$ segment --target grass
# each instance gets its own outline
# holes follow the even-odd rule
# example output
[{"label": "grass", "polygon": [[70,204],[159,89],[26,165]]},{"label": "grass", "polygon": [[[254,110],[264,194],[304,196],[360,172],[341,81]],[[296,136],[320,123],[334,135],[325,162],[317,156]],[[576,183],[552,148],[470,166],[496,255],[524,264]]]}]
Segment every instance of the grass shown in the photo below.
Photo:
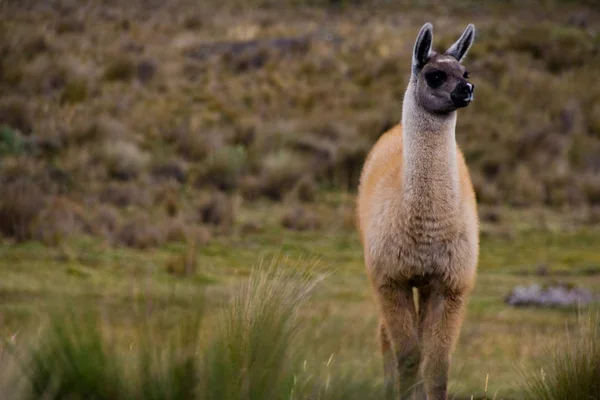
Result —
[{"label": "grass", "polygon": [[[152,316],[154,348],[166,345],[173,329],[184,329],[201,306],[203,340],[227,341],[227,335],[255,335],[252,326],[245,326],[245,334],[224,329],[233,325],[232,309],[249,323],[266,311],[261,308],[276,303],[287,310],[293,306],[270,296],[281,296],[292,285],[324,274],[328,275],[297,308],[290,339],[293,349],[287,367],[307,368],[309,386],[335,379],[354,381],[358,393],[377,389],[381,383],[381,361],[378,352],[375,309],[362,263],[360,246],[355,232],[326,221],[320,231],[290,231],[280,226],[280,218],[287,210],[285,204],[266,210],[261,206],[239,210],[242,221],[263,220],[262,230],[245,233],[241,228],[194,247],[177,242],[143,250],[111,246],[94,238],[76,237],[65,241],[58,247],[48,247],[32,242],[0,246],[1,336],[8,340],[12,337],[27,349],[26,338],[36,334],[40,321],[47,320],[49,310],[76,303],[82,307],[101,304],[109,338],[122,336],[143,347],[145,333],[137,331],[143,324],[136,319],[148,311]],[[502,299],[515,285],[551,282],[557,277],[522,273],[534,271],[541,263],[562,274],[559,279],[597,290],[600,286],[600,275],[585,273],[593,265],[599,265],[597,227],[573,229],[547,214],[537,226],[531,214],[505,211],[502,220],[514,227],[511,236],[495,235],[482,237],[480,272],[452,365],[450,386],[457,399],[484,396],[486,377],[489,397],[512,399],[528,398],[522,388],[514,386],[520,378],[518,367],[538,369],[538,363],[548,347],[566,340],[565,327],[576,327],[578,318],[575,310],[509,308]],[[262,260],[278,260],[276,267],[284,283],[277,291],[254,275],[253,267]],[[238,354],[219,369],[221,376],[236,363],[248,362]],[[239,300],[255,285],[260,296],[249,303]],[[343,203],[348,200],[336,196],[318,199],[320,203]],[[352,387],[346,382],[335,390]],[[253,317],[248,307],[259,310]]]},{"label": "grass", "polygon": [[545,400],[572,399],[577,400],[600,398],[600,344],[600,320],[597,314],[593,316],[582,317],[575,329],[569,331],[566,342],[550,348],[543,364],[539,363],[537,371],[525,373],[523,385],[526,392],[530,398]]},{"label": "grass", "polygon": [[[84,398],[107,399],[265,399],[347,399],[380,398],[382,380],[375,336],[376,321],[364,278],[356,262],[342,262],[342,256],[354,251],[341,236],[321,245],[329,250],[317,263],[301,249],[311,235],[303,234],[283,239],[282,246],[295,257],[285,257],[275,250],[255,266],[220,275],[218,265],[210,269],[213,280],[201,281],[189,276],[172,280],[157,270],[149,280],[147,271],[118,288],[123,268],[137,269],[144,258],[160,259],[159,254],[97,253],[80,243],[88,257],[111,257],[91,268],[92,261],[74,258],[61,280],[65,285],[50,284],[44,289],[32,281],[45,275],[41,266],[29,282],[29,291],[17,283],[24,275],[21,267],[6,276],[1,293],[5,299],[2,309],[9,326],[38,327],[4,335],[7,339],[0,348],[0,392],[6,400]],[[576,311],[511,309],[502,304],[501,293],[523,277],[483,268],[454,360],[451,379],[452,398],[558,399],[589,398],[597,394],[598,319],[583,324]],[[231,253],[216,246],[200,250],[199,264],[230,262]],[[36,247],[24,245],[22,249],[4,249],[3,259],[11,262],[11,256],[23,263],[22,251],[34,256]],[[329,260],[335,246],[341,266],[332,268]],[[41,316],[22,319],[24,308]],[[578,277],[589,285],[599,281],[596,277]],[[126,287],[136,281],[146,281],[137,287]],[[34,298],[47,304],[36,306]],[[122,265],[113,270],[107,264]],[[495,244],[484,241],[484,248]]]},{"label": "grass", "polygon": [[321,278],[312,276],[310,268],[293,272],[277,269],[276,262],[267,267],[254,269],[248,280],[238,288],[229,305],[217,316],[215,325],[205,329],[202,302],[196,303],[192,317],[169,332],[157,327],[157,317],[149,313],[138,314],[132,335],[119,335],[115,323],[107,318],[111,315],[92,307],[79,309],[75,312],[63,309],[53,315],[40,335],[33,335],[29,344],[9,345],[0,365],[3,378],[2,395],[6,400],[83,398],[106,399],[240,399],[315,399],[362,398],[373,393],[376,386],[370,387],[366,380],[347,380],[342,377],[320,376],[324,371],[306,368],[306,354],[302,354],[298,334],[304,331],[298,317],[298,308]]}]

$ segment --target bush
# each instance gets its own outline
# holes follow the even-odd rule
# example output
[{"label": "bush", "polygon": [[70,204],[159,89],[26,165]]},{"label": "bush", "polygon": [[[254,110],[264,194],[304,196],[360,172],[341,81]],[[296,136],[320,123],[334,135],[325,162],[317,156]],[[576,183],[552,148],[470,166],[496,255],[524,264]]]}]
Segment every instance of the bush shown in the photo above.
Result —
[{"label": "bush", "polygon": [[87,99],[89,91],[87,82],[83,79],[79,78],[75,78],[67,83],[61,95],[61,103],[66,104],[71,104],[83,102]]},{"label": "bush", "polygon": [[156,223],[146,214],[140,214],[130,218],[129,220],[124,223],[118,234],[118,241],[122,244],[129,247],[140,249],[144,249],[157,246],[164,243],[165,237],[164,233]]},{"label": "bush", "polygon": [[536,400],[587,400],[600,398],[600,315],[580,320],[577,331],[569,333],[566,342],[557,343],[554,348],[549,349],[546,359],[538,365],[534,372],[524,373],[522,386],[529,399]]},{"label": "bush", "polygon": [[44,196],[40,188],[26,179],[18,179],[6,183],[2,183],[2,196],[0,196],[0,234],[14,239],[19,242],[33,239],[35,235],[35,223],[44,206]]},{"label": "bush", "polygon": [[224,194],[219,192],[215,192],[209,197],[203,200],[198,207],[198,212],[199,222],[206,224],[224,228],[227,229],[231,227],[234,222],[235,217],[234,212],[234,208],[230,198]]},{"label": "bush", "polygon": [[107,66],[104,72],[104,78],[108,81],[128,81],[132,79],[136,72],[136,67],[133,61],[128,58],[121,57],[112,60]]},{"label": "bush", "polygon": [[83,207],[67,198],[59,196],[56,196],[49,199],[46,206],[40,213],[37,221],[35,225],[35,238],[49,245],[59,245],[64,239],[75,236],[81,232],[85,225],[85,221],[84,217],[86,213]]},{"label": "bush", "polygon": [[143,172],[149,164],[150,160],[150,155],[141,149],[136,144],[123,140],[114,140],[105,142],[103,156],[110,176],[117,179],[124,180],[130,180],[135,178]]},{"label": "bush", "polygon": [[18,133],[9,127],[4,125],[0,125],[0,156],[15,154],[20,154],[24,147],[23,141]]},{"label": "bush", "polygon": [[196,182],[197,186],[202,187],[206,184],[217,188],[224,191],[231,191],[237,188],[241,175],[247,162],[246,154],[243,147],[224,146],[210,155]]},{"label": "bush", "polygon": [[287,151],[283,151],[267,155],[264,160],[260,176],[260,185],[262,194],[271,199],[278,201],[283,199],[286,194],[292,190],[306,171],[306,165],[302,158],[291,152]]},{"label": "bush", "polygon": [[296,205],[288,209],[281,219],[281,223],[284,227],[289,229],[301,231],[306,230],[313,230],[318,229],[321,225],[317,216],[312,212],[301,206]]},{"label": "bush", "polygon": [[28,106],[27,99],[20,97],[10,97],[4,98],[0,101],[0,125],[7,125],[11,128],[19,131],[24,134],[30,134],[33,129],[33,117]]}]

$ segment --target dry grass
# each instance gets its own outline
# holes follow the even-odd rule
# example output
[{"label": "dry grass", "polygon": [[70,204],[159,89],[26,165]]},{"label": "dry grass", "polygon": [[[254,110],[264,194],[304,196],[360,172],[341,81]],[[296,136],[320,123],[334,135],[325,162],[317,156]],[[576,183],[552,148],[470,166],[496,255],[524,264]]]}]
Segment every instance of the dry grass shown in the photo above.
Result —
[{"label": "dry grass", "polygon": [[[200,16],[195,2],[180,0],[157,6],[149,14],[146,3],[134,2],[129,6],[101,4],[92,0],[85,9],[66,0],[53,0],[50,5],[7,3],[1,7],[0,46],[0,124],[16,134],[0,138],[0,152],[24,156],[37,171],[56,169],[68,183],[68,199],[88,211],[97,203],[108,203],[122,211],[134,206],[149,212],[187,215],[184,223],[193,226],[192,208],[210,192],[224,192],[231,202],[241,195],[244,207],[284,201],[317,202],[323,190],[354,191],[366,153],[380,134],[400,120],[402,96],[410,70],[410,53],[417,28],[427,19],[436,25],[435,48],[450,44],[470,20],[478,27],[478,38],[466,61],[477,90],[477,100],[460,114],[457,138],[464,151],[473,176],[477,195],[482,205],[578,209],[599,203],[600,151],[600,89],[590,81],[600,66],[598,10],[587,2],[547,2],[541,14],[536,5],[459,2],[333,2],[325,1],[258,4],[233,0],[223,3],[209,2]],[[203,211],[200,219],[217,228],[237,225],[236,213]],[[170,200],[155,201],[152,194],[167,180],[175,184]],[[0,162],[0,177],[9,173],[10,162]],[[18,146],[4,144],[14,138]]]},{"label": "dry grass", "polygon": [[33,119],[29,108],[26,99],[20,96],[15,96],[11,97],[7,96],[2,98],[0,104],[0,125],[4,125],[17,130],[25,134],[28,134],[32,132]]},{"label": "dry grass", "polygon": [[204,224],[212,225],[227,231],[229,230],[234,222],[234,207],[230,198],[221,192],[215,192],[210,195],[201,201],[197,208],[199,221]]},{"label": "dry grass", "polygon": [[2,182],[2,189],[3,193],[0,199],[0,232],[4,236],[12,238],[19,242],[33,239],[35,236],[35,226],[41,210],[44,206],[44,194],[36,184],[23,179],[18,179],[14,181],[6,181]]},{"label": "dry grass", "polygon": [[122,57],[120,58],[116,58],[110,61],[110,62],[106,67],[104,71],[104,78],[108,81],[128,81],[132,79],[136,71],[135,62],[128,58]]},{"label": "dry grass", "polygon": [[319,228],[321,224],[317,215],[307,208],[296,205],[289,208],[283,216],[281,222],[282,226],[286,228],[300,231],[307,230],[314,230]]}]

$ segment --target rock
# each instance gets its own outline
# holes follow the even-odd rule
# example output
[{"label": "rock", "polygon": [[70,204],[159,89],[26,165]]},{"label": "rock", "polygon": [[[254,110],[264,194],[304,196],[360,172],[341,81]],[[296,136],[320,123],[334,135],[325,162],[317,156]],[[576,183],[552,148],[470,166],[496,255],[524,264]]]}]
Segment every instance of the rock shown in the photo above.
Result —
[{"label": "rock", "polygon": [[287,54],[305,54],[315,40],[320,40],[338,46],[342,41],[342,37],[325,29],[320,29],[313,33],[301,36],[289,37],[282,37],[270,39],[256,39],[237,41],[224,41],[220,42],[206,43],[186,51],[186,56],[192,59],[200,61],[208,59],[214,56],[221,56],[231,66],[239,72],[248,70],[261,68],[266,64],[269,57],[276,53],[280,56]]},{"label": "rock", "polygon": [[536,284],[528,286],[518,286],[505,298],[505,302],[514,307],[525,306],[554,307],[565,307],[581,305],[587,305],[599,298],[587,289],[573,286],[564,283],[560,283],[546,287]]}]

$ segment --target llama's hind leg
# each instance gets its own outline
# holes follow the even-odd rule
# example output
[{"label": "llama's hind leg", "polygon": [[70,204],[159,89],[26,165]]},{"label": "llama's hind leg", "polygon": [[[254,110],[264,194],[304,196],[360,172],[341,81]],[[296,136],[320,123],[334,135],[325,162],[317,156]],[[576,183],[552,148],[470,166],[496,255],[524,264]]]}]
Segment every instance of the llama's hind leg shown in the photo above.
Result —
[{"label": "llama's hind leg", "polygon": [[380,320],[379,329],[379,339],[382,357],[383,359],[384,385],[385,399],[393,399],[395,393],[396,371],[396,362],[391,342],[384,322]]},{"label": "llama's hind leg", "polygon": [[425,302],[419,306],[424,308],[420,320],[420,331],[422,336],[423,356],[423,380],[428,400],[447,400],[447,386],[451,355],[460,332],[468,294],[468,290],[454,290],[447,287],[443,284],[435,284],[428,288],[424,297]]},{"label": "llama's hind leg", "polygon": [[[388,280],[376,288],[377,297],[383,318],[384,327],[383,332],[388,335],[383,338],[387,338],[393,352],[398,381],[398,386],[395,388],[401,399],[411,399],[418,382],[418,374],[421,357],[416,318],[416,313],[413,300],[412,286]],[[390,358],[386,360],[384,355],[384,362],[389,362]],[[382,341],[382,350],[385,343]]]}]

